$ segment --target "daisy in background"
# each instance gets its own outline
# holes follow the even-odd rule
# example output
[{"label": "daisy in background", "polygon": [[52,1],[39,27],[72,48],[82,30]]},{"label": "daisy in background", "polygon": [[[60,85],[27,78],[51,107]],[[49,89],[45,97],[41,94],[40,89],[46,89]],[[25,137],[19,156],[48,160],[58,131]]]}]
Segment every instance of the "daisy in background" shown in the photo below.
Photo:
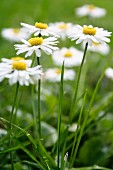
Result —
[{"label": "daisy in background", "polygon": [[[23,111],[24,110],[20,109],[22,110],[18,109],[17,112],[15,107],[14,112],[16,111],[16,115],[18,118],[25,119],[27,118],[27,120],[32,121],[32,117],[31,113]],[[9,104],[6,108],[7,111],[10,112],[12,111],[12,106],[10,105]],[[24,118],[23,116],[24,113]]]},{"label": "daisy in background", "polygon": [[110,67],[106,69],[105,73],[106,77],[107,77],[113,80],[113,68],[110,68]]},{"label": "daisy in background", "polygon": [[23,39],[28,39],[30,36],[31,35],[27,34],[19,29],[20,28],[4,28],[1,32],[2,37],[10,41],[15,42],[20,42],[22,38]]},{"label": "daisy in background", "polygon": [[92,46],[94,41],[94,43],[106,44],[106,42],[109,43],[110,41],[111,40],[107,37],[110,37],[112,32],[108,32],[108,31],[103,29],[103,28],[94,27],[91,25],[87,26],[87,25],[82,26],[78,25],[76,26],[72,29],[68,35],[69,38],[71,38],[71,40],[76,40],[76,44],[82,43],[82,41],[85,45],[87,42],[89,46]]},{"label": "daisy in background", "polygon": [[24,23],[21,23],[21,26],[24,28],[21,28],[21,30],[27,33],[34,34],[34,36],[50,36],[59,37],[56,33],[55,29],[52,27],[47,25],[46,23],[37,22],[33,25],[28,24]]},{"label": "daisy in background", "polygon": [[76,9],[75,8],[75,13],[80,17],[87,16],[91,17],[96,18],[102,17],[106,15],[106,10],[104,8],[100,8],[95,6],[91,4],[88,5],[87,3],[86,5],[84,5]]},{"label": "daisy in background", "polygon": [[10,59],[4,58],[2,58],[2,62],[0,64],[0,82],[4,80],[6,77],[8,80],[10,85],[12,85],[18,82],[22,87],[24,85],[27,86],[30,84],[36,84],[38,79],[40,79],[42,74],[41,66],[39,65],[35,67],[30,68],[32,61],[33,60],[25,60],[24,58],[20,57],[15,57]]},{"label": "daisy in background", "polygon": [[103,55],[105,55],[109,53],[110,52],[110,48],[108,44],[94,43],[93,42],[92,46],[89,46],[88,49],[90,51],[99,53]]},{"label": "daisy in background", "polygon": [[[44,75],[45,76],[45,80],[47,80],[51,82],[60,82],[61,80],[61,69],[55,68],[51,68],[47,70]],[[75,74],[74,70],[70,69],[67,70],[66,68],[64,71],[64,80],[73,80],[75,76]]]},{"label": "daisy in background", "polygon": [[18,44],[14,45],[14,46],[17,51],[16,55],[17,53],[17,55],[22,53],[26,52],[25,57],[31,56],[33,53],[34,51],[36,55],[38,57],[42,56],[41,55],[41,50],[45,52],[48,55],[53,54],[51,53],[55,50],[58,50],[58,47],[54,47],[57,45],[58,41],[55,41],[58,39],[54,37],[45,38],[44,40],[42,37],[35,37],[33,38],[28,39],[30,40],[26,40],[24,39],[22,40],[23,44]]},{"label": "daisy in background", "polygon": [[1,138],[8,133],[7,132],[5,129],[4,129],[0,128],[0,138]]},{"label": "daisy in background", "polygon": [[83,56],[83,52],[79,50],[75,49],[77,48],[72,47],[68,48],[64,47],[59,50],[53,52],[52,57],[52,58],[56,65],[61,66],[64,60],[64,65],[67,67],[71,67],[80,65],[82,61]]},{"label": "daisy in background", "polygon": [[56,32],[60,37],[62,40],[65,40],[69,31],[75,26],[71,23],[59,22],[55,22],[57,23],[51,23],[50,26],[52,26]]}]

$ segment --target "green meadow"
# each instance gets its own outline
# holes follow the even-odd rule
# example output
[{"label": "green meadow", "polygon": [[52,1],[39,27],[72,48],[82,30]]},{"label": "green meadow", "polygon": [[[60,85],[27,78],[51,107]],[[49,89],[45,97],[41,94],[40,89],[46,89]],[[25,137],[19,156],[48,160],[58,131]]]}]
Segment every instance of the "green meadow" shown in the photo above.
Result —
[{"label": "green meadow", "polygon": [[[80,81],[77,79],[80,72],[80,66],[76,66],[72,68],[76,74],[74,80],[70,81],[69,80],[65,81],[63,80],[65,65],[58,66],[58,69],[61,69],[61,82],[51,82],[41,80],[41,87],[40,95],[38,89],[39,85],[19,86],[17,90],[17,84],[15,84],[10,86],[6,79],[0,82],[0,170],[99,170],[113,170],[113,78],[111,79],[105,76],[105,70],[109,67],[113,67],[113,35],[111,35],[109,44],[110,48],[110,52],[105,55],[95,52],[87,51],[85,61],[82,67],[80,77]],[[32,25],[36,22],[48,23],[62,22],[82,25],[92,25],[96,27],[103,28],[109,32],[113,32],[113,0],[30,0],[0,0],[0,63],[2,58],[11,58],[16,57],[16,50],[14,49],[14,45],[19,43],[6,40],[1,33],[4,28],[21,28],[20,22],[26,23]],[[107,14],[101,18],[94,18],[91,20],[87,17],[78,17],[75,13],[75,9],[86,4],[91,4],[106,9]],[[56,64],[52,61],[52,55],[47,55],[42,52],[42,56],[40,58],[40,65],[42,65],[43,72],[50,68],[57,68]],[[59,42],[57,46],[60,48],[64,47],[68,48],[72,46],[84,52],[81,44],[76,44],[67,37],[65,41],[58,39]],[[38,114],[39,104],[40,106],[40,120]],[[11,113],[13,113],[12,123],[11,121]],[[73,100],[76,92],[76,101]],[[25,53],[18,55],[24,57]],[[74,125],[75,129],[74,130],[70,130]],[[2,134],[2,130],[5,130],[5,134]],[[70,111],[72,109],[72,114],[70,117]]]}]

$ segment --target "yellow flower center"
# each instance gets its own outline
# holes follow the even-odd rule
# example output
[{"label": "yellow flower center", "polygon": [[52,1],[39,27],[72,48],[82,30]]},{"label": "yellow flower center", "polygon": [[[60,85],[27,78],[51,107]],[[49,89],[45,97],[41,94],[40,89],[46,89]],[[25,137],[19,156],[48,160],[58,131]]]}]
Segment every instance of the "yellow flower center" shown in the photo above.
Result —
[{"label": "yellow flower center", "polygon": [[35,37],[28,40],[28,42],[33,46],[37,45],[41,45],[43,42],[43,38],[41,37]]},{"label": "yellow flower center", "polygon": [[[12,61],[13,59],[12,66],[13,69],[22,70],[26,70],[27,66],[28,65],[24,62],[25,59],[22,57],[18,57],[20,56],[11,58]],[[23,60],[23,61],[22,61],[22,60]]]},{"label": "yellow flower center", "polygon": [[96,29],[92,27],[88,26],[84,26],[83,29],[83,33],[86,34],[91,35],[95,35],[96,33]]},{"label": "yellow flower center", "polygon": [[68,58],[72,57],[72,52],[68,51],[64,54],[64,57]]},{"label": "yellow flower center", "polygon": [[48,27],[48,25],[44,23],[36,22],[35,25],[36,28],[45,29],[49,28]]},{"label": "yellow flower center", "polygon": [[27,66],[28,65],[24,62],[20,61],[14,61],[12,64],[12,68],[18,70],[26,70]]},{"label": "yellow flower center", "polygon": [[18,34],[20,31],[20,29],[16,28],[14,28],[13,31],[14,34]]},{"label": "yellow flower center", "polygon": [[57,74],[61,74],[61,69],[58,69],[54,72]]},{"label": "yellow flower center", "polygon": [[89,5],[88,8],[90,10],[92,10],[96,7],[93,5]]},{"label": "yellow flower center", "polygon": [[14,57],[10,59],[16,61],[25,60],[23,57]]},{"label": "yellow flower center", "polygon": [[63,23],[65,24],[60,24],[59,27],[60,29],[64,29],[64,30],[68,28],[67,25],[68,24]]}]

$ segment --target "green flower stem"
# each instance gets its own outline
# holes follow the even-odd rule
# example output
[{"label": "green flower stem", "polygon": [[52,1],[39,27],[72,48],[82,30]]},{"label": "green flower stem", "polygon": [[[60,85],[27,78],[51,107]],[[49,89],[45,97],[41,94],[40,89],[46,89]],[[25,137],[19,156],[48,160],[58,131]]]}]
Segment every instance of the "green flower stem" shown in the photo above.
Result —
[{"label": "green flower stem", "polygon": [[33,115],[35,128],[34,133],[36,137],[38,137],[38,133],[37,120],[37,112],[35,104],[35,91],[34,93],[35,86],[33,85],[32,84],[31,89],[32,103]]},{"label": "green flower stem", "polygon": [[[88,113],[86,114],[85,115],[84,121],[82,125],[82,126],[80,124],[83,112],[84,107],[87,94],[87,90],[86,89],[84,96],[83,102],[80,113],[78,123],[77,129],[75,133],[75,136],[72,149],[70,160],[70,167],[72,167],[74,163],[76,156],[79,146],[81,139],[81,138],[83,134],[84,129],[87,122],[87,119],[89,114]],[[79,131],[79,127],[80,128],[80,133],[77,140],[77,145],[76,143],[76,139]],[[76,146],[74,145],[76,144]],[[81,126],[81,129],[80,127]]]},{"label": "green flower stem", "polygon": [[73,116],[74,109],[76,102],[78,91],[79,84],[81,75],[82,68],[84,63],[85,58],[87,49],[88,48],[88,44],[87,42],[84,50],[83,58],[80,66],[78,75],[77,82],[75,90],[74,96],[71,107],[70,111],[69,120],[71,124],[74,114]]},{"label": "green flower stem", "polygon": [[[77,143],[75,149],[73,153],[74,153],[73,158],[70,164],[70,167],[72,167],[74,163],[77,153],[81,139],[83,135],[84,129],[87,123],[88,117],[91,111],[92,106],[96,95],[100,84],[105,74],[105,71],[106,69],[109,65],[109,63],[112,57],[112,54],[108,59],[108,61],[104,69],[104,70],[101,75],[97,82],[97,83],[92,96],[89,104],[88,110],[86,111],[84,120],[80,130],[80,133],[78,137]],[[85,102],[86,94],[84,97],[84,104]]]},{"label": "green flower stem", "polygon": [[18,99],[16,103],[15,107],[14,111],[15,110],[13,114],[14,116],[13,115],[13,120],[15,123],[16,125],[17,118],[17,114],[16,114],[18,110],[18,108],[20,104],[22,98],[23,92],[23,87],[20,91],[19,89],[20,96],[19,94]]},{"label": "green flower stem", "polygon": [[33,64],[34,66],[36,56],[34,55],[33,54],[32,59],[31,67],[33,67]]},{"label": "green flower stem", "polygon": [[[32,102],[33,116],[34,120],[35,130],[34,129],[35,133],[33,133],[37,136],[38,136],[37,131],[38,133],[37,120],[37,112],[35,104],[35,93],[34,89],[35,91],[35,86],[33,85],[32,84],[31,89]],[[31,66],[32,68],[35,64],[35,60],[36,58],[35,53],[32,57],[32,61]]]},{"label": "green flower stem", "polygon": [[57,156],[58,154],[57,162],[57,166],[58,170],[60,170],[60,145],[61,131],[61,121],[62,107],[63,93],[63,83],[64,69],[64,63],[63,61],[61,76],[60,89],[59,100],[59,104],[58,119],[58,136],[57,151]]},{"label": "green flower stem", "polygon": [[[10,129],[9,142],[10,147],[12,148],[11,133],[12,135],[12,124],[14,111],[17,99],[18,91],[19,87],[19,83],[17,83],[17,85],[14,99],[11,112],[10,117]],[[11,161],[12,170],[14,170],[13,157],[12,151],[10,151],[10,155]]]},{"label": "green flower stem", "polygon": [[69,119],[70,123],[71,123],[74,116],[73,114],[76,102],[78,90],[80,80],[82,68],[84,63],[85,58],[87,49],[88,48],[88,44],[87,42],[85,48],[82,61],[80,66],[78,75],[77,82],[75,90],[74,96],[71,107],[70,112]]},{"label": "green flower stem", "polygon": [[[38,126],[39,130],[38,128],[39,132],[39,136],[41,139],[41,124],[40,111],[40,97],[41,83],[41,79],[39,79],[38,82],[38,122],[39,128]],[[39,57],[37,57],[37,62],[39,66],[40,64]]]},{"label": "green flower stem", "polygon": [[[72,122],[74,109],[75,107],[77,96],[79,83],[80,81],[81,73],[85,58],[87,50],[88,44],[87,42],[85,48],[84,52],[83,57],[79,70],[77,81],[75,89],[75,91],[72,103],[70,111],[69,120],[69,124]],[[68,128],[70,127],[67,127],[66,136],[65,135],[64,147],[65,145],[66,147],[67,140],[66,140],[68,133]],[[65,147],[64,148],[65,151]],[[75,137],[76,139],[76,136]]]}]

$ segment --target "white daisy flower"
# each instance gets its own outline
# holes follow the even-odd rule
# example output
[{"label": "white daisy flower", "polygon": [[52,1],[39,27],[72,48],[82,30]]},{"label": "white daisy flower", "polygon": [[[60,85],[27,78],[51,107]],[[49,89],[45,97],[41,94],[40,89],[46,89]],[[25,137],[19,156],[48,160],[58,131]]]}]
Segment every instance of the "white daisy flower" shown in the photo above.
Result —
[{"label": "white daisy flower", "polygon": [[6,28],[2,30],[1,33],[2,37],[8,40],[14,42],[18,42],[22,40],[20,39],[28,39],[29,38],[29,34],[27,34],[19,29],[20,28]]},{"label": "white daisy flower", "polygon": [[97,43],[105,44],[106,42],[109,43],[110,41],[111,40],[107,37],[110,37],[112,32],[107,32],[109,31],[102,29],[104,28],[93,27],[92,25],[86,26],[88,25],[84,25],[83,27],[79,25],[76,26],[72,29],[68,35],[69,38],[71,38],[71,40],[77,40],[76,43],[77,44],[81,43],[82,41],[85,45],[87,42],[89,46],[92,46],[92,42]]},{"label": "white daisy flower", "polygon": [[105,73],[106,77],[107,77],[113,80],[113,69],[109,67],[109,68],[106,69]]},{"label": "white daisy flower", "polygon": [[77,129],[77,125],[78,127],[77,123],[73,123],[69,128],[70,133],[71,132],[75,132]]},{"label": "white daisy flower", "polygon": [[[51,82],[60,82],[61,80],[61,69],[55,68],[52,68],[48,69],[45,73],[45,79]],[[64,80],[73,80],[75,76],[75,74],[74,70],[70,69],[67,70],[66,68],[64,71]]]},{"label": "white daisy flower", "polygon": [[72,23],[58,22],[54,23],[51,23],[50,26],[54,27],[55,30],[58,35],[59,35],[62,40],[65,40],[69,31],[74,27]]},{"label": "white daisy flower", "polygon": [[27,52],[25,56],[26,57],[31,56],[33,53],[34,51],[36,55],[38,57],[42,56],[41,55],[41,50],[42,50],[48,55],[53,54],[51,53],[55,50],[57,50],[60,48],[54,46],[57,45],[58,41],[55,41],[58,39],[54,37],[45,38],[44,40],[42,37],[35,37],[28,40],[28,41],[24,39],[20,41],[24,42],[22,43],[24,44],[18,44],[14,45],[15,49],[18,50],[16,54],[17,54],[17,55],[22,53]]},{"label": "white daisy flower", "polygon": [[0,137],[6,135],[7,133],[8,132],[4,129],[0,128]]},{"label": "white daisy flower", "polygon": [[25,23],[21,23],[21,27],[22,26],[24,27],[20,29],[22,29],[22,31],[27,32],[31,34],[34,34],[34,36],[50,36],[59,37],[56,33],[53,27],[47,25],[47,24],[39,22],[36,22],[35,25],[30,25]]},{"label": "white daisy flower", "polygon": [[54,62],[56,63],[54,64],[61,66],[64,60],[64,65],[67,67],[77,66],[81,64],[83,56],[83,52],[79,50],[75,49],[77,48],[72,47],[68,48],[64,47],[63,48],[54,52],[53,53],[52,57]]},{"label": "white daisy flower", "polygon": [[9,84],[12,85],[18,82],[19,82],[19,83],[22,87],[23,85],[28,86],[30,84],[36,84],[38,79],[40,79],[42,74],[41,66],[39,65],[35,67],[30,68],[32,61],[33,60],[25,60],[24,58],[20,57],[16,57],[9,59],[3,58],[1,63],[0,64],[0,82],[4,80],[6,78],[8,78]]},{"label": "white daisy flower", "polygon": [[97,52],[103,55],[105,55],[109,53],[110,52],[110,48],[108,44],[94,43],[93,41],[92,46],[90,46],[89,45],[88,50],[93,52]]},{"label": "white daisy flower", "polygon": [[75,8],[75,13],[80,17],[87,16],[95,18],[104,17],[102,16],[106,15],[106,10],[104,8],[100,8],[95,6],[91,4],[88,5],[87,3],[86,5],[84,5],[76,9]]}]

